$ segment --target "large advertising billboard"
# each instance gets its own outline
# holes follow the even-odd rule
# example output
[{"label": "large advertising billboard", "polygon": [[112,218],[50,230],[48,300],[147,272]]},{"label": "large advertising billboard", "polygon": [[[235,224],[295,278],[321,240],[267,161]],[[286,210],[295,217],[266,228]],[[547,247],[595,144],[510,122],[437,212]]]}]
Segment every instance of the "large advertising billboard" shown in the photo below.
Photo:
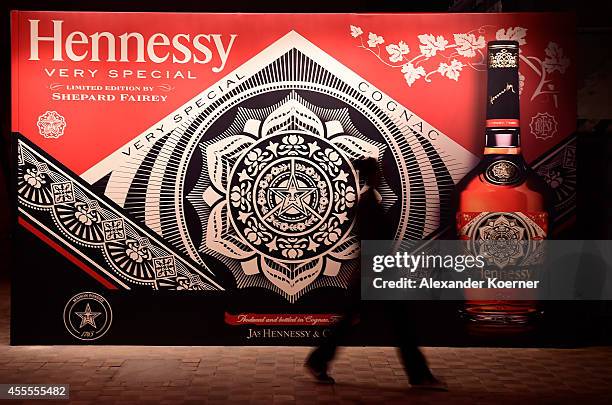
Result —
[{"label": "large advertising billboard", "polygon": [[[477,164],[483,149],[486,99],[487,41],[517,40],[520,47],[519,85],[506,90],[520,93],[522,149],[526,160],[554,192],[555,220],[550,234],[572,222],[575,199],[575,143],[572,135],[576,122],[575,66],[572,16],[561,14],[209,14],[53,12],[15,11],[12,15],[12,127],[14,141],[15,195],[18,219],[12,305],[12,344],[312,344],[322,335],[341,309],[351,275],[358,271],[360,241],[354,227],[356,207],[365,184],[354,164],[358,159],[375,158],[381,171],[378,193],[395,239],[435,239],[449,235],[452,193],[456,184]],[[386,335],[364,316],[356,343],[386,343]],[[457,316],[455,307],[437,304],[431,324],[447,324]]]}]

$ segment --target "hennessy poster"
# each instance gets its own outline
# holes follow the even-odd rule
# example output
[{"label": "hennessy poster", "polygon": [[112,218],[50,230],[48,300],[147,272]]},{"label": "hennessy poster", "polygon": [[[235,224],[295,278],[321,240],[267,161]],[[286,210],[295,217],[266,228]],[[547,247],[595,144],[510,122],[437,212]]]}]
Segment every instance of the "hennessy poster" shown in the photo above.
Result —
[{"label": "hennessy poster", "polygon": [[[575,200],[575,144],[571,135],[575,126],[575,66],[571,16],[559,14],[325,14],[232,14],[21,12],[12,13],[12,128],[14,135],[15,198],[18,214],[12,309],[12,344],[311,344],[323,333],[341,308],[351,275],[358,270],[360,242],[354,227],[356,206],[366,185],[353,165],[358,159],[375,158],[381,173],[377,192],[396,239],[435,239],[447,232],[453,186],[478,162],[484,139],[487,40],[516,40],[520,46],[519,84],[506,90],[520,93],[522,146],[525,158],[555,193],[555,227],[571,222]],[[383,334],[364,315],[356,343],[386,342]],[[436,320],[455,318],[454,308],[442,309]]]}]

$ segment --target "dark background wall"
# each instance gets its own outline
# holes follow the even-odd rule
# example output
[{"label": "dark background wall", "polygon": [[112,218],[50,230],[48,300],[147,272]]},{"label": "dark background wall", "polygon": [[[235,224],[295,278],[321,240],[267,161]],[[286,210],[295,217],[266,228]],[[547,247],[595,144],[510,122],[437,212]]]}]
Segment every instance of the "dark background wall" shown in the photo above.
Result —
[{"label": "dark background wall", "polygon": [[165,11],[218,12],[458,12],[574,11],[577,17],[578,67],[578,126],[579,134],[577,158],[578,162],[578,205],[576,226],[571,237],[585,239],[612,239],[612,94],[609,90],[612,86],[612,6],[606,2],[584,1],[579,2],[547,0],[510,1],[500,0],[417,1],[315,0],[287,2],[238,0],[221,2],[191,1],[94,0],[84,1],[51,1],[9,0],[2,3],[0,53],[0,261],[0,280],[8,278],[9,262],[11,258],[11,237],[14,217],[13,202],[9,197],[12,178],[10,160],[10,62],[9,13],[10,9],[35,10]]}]

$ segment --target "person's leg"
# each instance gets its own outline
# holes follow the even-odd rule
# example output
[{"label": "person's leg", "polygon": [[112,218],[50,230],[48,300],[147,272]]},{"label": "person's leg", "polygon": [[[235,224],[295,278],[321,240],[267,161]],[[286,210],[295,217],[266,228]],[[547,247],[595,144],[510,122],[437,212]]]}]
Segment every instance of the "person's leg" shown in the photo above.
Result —
[{"label": "person's leg", "polygon": [[420,384],[430,380],[434,377],[429,368],[425,357],[417,346],[410,344],[401,344],[398,349],[399,350],[401,359],[411,384]]},{"label": "person's leg", "polygon": [[309,370],[318,380],[328,382],[333,382],[333,379],[327,375],[328,365],[334,358],[338,347],[342,340],[348,336],[353,323],[354,317],[358,312],[360,305],[360,295],[355,291],[357,283],[353,281],[346,298],[346,303],[339,320],[329,328],[328,334],[322,338],[319,346],[313,350],[307,358],[305,364]]},{"label": "person's leg", "polygon": [[415,321],[412,315],[415,312],[414,303],[409,302],[397,301],[390,304],[390,309],[388,312],[391,317],[391,321],[394,328],[401,359],[412,387],[416,388],[446,391],[448,389],[446,384],[434,376],[429,368],[427,361],[425,357],[419,348],[418,338]]},{"label": "person's leg", "polygon": [[338,322],[331,326],[327,335],[321,341],[320,345],[312,351],[308,358],[307,363],[321,368],[323,367],[327,368],[327,364],[332,361],[336,353],[340,341],[347,335],[352,323],[352,312],[346,311]]},{"label": "person's leg", "polygon": [[433,378],[425,357],[419,348],[415,322],[410,311],[413,310],[412,306],[404,302],[394,302],[393,319],[393,323],[398,341],[398,348],[401,360],[411,384],[418,384]]}]

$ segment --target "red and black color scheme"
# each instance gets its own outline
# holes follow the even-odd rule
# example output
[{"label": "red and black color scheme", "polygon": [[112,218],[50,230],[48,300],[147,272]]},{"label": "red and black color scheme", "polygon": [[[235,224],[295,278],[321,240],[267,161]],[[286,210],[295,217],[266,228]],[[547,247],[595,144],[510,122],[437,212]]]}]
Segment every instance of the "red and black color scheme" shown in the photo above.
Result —
[{"label": "red and black color scheme", "polygon": [[[77,343],[62,317],[68,301],[81,292],[103,295],[104,309],[114,315],[107,331],[84,343],[179,344],[311,344],[333,320],[352,272],[357,271],[359,242],[353,228],[355,206],[365,185],[352,163],[367,156],[378,160],[381,178],[380,197],[397,239],[430,239],[447,232],[451,194],[456,183],[477,163],[485,129],[486,41],[511,40],[519,43],[519,81],[512,86],[521,98],[524,159],[555,189],[561,220],[571,219],[575,188],[572,133],[575,122],[573,39],[562,28],[573,20],[570,15],[518,14],[479,15],[323,14],[298,15],[14,12],[12,16],[12,106],[18,210],[17,267],[14,272],[13,343]],[[355,342],[386,343],[386,336],[365,316]],[[440,316],[455,322],[454,308],[439,308]],[[44,321],[32,322],[32,313]]]}]

